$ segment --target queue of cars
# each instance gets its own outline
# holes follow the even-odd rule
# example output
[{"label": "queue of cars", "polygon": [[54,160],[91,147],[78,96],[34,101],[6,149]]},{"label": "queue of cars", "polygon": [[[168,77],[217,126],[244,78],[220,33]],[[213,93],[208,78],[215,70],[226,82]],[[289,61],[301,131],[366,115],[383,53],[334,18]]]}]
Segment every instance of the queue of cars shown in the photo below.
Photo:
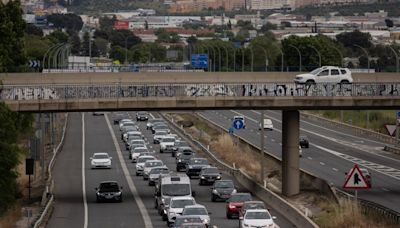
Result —
[{"label": "queue of cars", "polygon": [[[191,179],[195,177],[199,178],[199,185],[213,185],[210,189],[210,198],[212,202],[221,201],[226,201],[226,214],[229,219],[235,217],[240,219],[239,223],[240,227],[250,227],[251,219],[256,219],[263,218],[268,216],[256,214],[247,214],[243,212],[243,216],[239,216],[243,203],[252,199],[250,193],[238,193],[234,185],[232,180],[223,179],[221,174],[217,167],[212,166],[205,158],[197,157],[196,151],[185,141],[181,139],[176,135],[172,134],[167,124],[161,119],[149,119],[145,112],[138,112],[136,116],[137,121],[148,121],[145,128],[149,130],[154,134],[153,141],[154,144],[160,144],[160,153],[171,153],[171,157],[175,157],[176,165],[176,171],[171,171],[158,157],[156,152],[149,150],[143,136],[137,123],[129,119],[125,119],[118,115],[119,121],[114,121],[114,124],[118,124],[121,132],[121,139],[125,144],[129,159],[134,163],[136,176],[143,176],[143,180],[147,182],[149,186],[154,186],[154,205],[163,220],[170,227],[200,227],[198,228],[211,227],[212,223],[209,212],[205,206],[197,203],[195,199],[196,194],[191,185]],[[122,188],[116,181],[105,181],[100,183],[96,190],[96,196],[97,202],[112,201],[122,202]],[[93,168],[100,168],[102,167],[111,168],[111,157],[106,153],[95,153],[91,159]],[[265,224],[259,220],[257,224]],[[250,207],[249,211],[255,208]],[[109,158],[107,162],[103,160]]]}]

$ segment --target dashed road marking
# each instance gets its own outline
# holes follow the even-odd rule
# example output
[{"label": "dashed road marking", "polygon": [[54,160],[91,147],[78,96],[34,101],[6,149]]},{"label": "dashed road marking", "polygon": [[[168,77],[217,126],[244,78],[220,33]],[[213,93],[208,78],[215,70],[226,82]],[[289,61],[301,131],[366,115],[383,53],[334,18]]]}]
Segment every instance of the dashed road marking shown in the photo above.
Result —
[{"label": "dashed road marking", "polygon": [[320,165],[325,165],[325,163],[324,162],[320,162],[319,161]]},{"label": "dashed road marking", "polygon": [[314,158],[310,157],[306,157],[310,160],[312,160]]},{"label": "dashed road marking", "polygon": [[84,226],[82,227],[87,228],[88,226],[88,208],[86,194],[86,188],[85,169],[85,122],[84,113],[82,113],[82,189],[84,208]]},{"label": "dashed road marking", "polygon": [[340,171],[338,169],[334,168],[331,169],[337,172]]},{"label": "dashed road marking", "polygon": [[384,191],[388,192],[391,191],[385,188],[382,188],[383,192]]}]

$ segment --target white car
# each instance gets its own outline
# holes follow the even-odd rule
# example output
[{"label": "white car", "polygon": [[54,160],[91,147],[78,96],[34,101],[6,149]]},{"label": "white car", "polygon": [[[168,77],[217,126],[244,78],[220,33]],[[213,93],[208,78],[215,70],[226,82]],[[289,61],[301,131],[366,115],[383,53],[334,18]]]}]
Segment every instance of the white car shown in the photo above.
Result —
[{"label": "white car", "polygon": [[209,227],[210,223],[210,218],[209,214],[210,214],[205,207],[205,206],[198,204],[194,205],[189,205],[184,208],[182,214],[183,216],[188,215],[192,216],[196,216],[200,217],[203,223],[208,227]]},{"label": "white car", "polygon": [[144,140],[142,139],[134,139],[130,141],[129,141],[127,145],[126,144],[126,149],[128,150],[132,150],[137,147],[146,147],[146,144]]},{"label": "white car", "polygon": [[175,144],[176,138],[173,136],[167,135],[162,138],[161,137],[160,146],[160,153],[168,152],[172,152]]},{"label": "white car", "polygon": [[353,82],[352,74],[350,70],[347,68],[342,68],[334,66],[324,66],[311,71],[310,73],[300,74],[295,77],[294,82],[298,84],[305,84],[326,83],[332,83],[349,84]]},{"label": "white car", "polygon": [[130,131],[128,132],[127,132],[123,134],[123,138],[124,142],[130,141],[129,140],[133,137],[139,137],[143,138],[143,136],[141,132],[139,131]]},{"label": "white car", "polygon": [[130,152],[131,161],[134,163],[137,161],[137,158],[145,153],[150,153],[147,147],[137,147],[133,149]]},{"label": "white car", "polygon": [[185,196],[181,197],[175,197],[171,198],[169,206],[167,210],[167,225],[169,226],[175,222],[176,217],[181,215],[184,208],[189,205],[195,205],[196,203],[194,198],[190,196]]},{"label": "white car", "polygon": [[153,156],[149,155],[145,155],[143,156],[139,156],[136,163],[136,176],[142,175],[144,169],[144,165],[146,161],[151,160],[155,160],[157,159]]},{"label": "white car", "polygon": [[90,157],[91,163],[91,168],[111,168],[111,163],[112,157],[109,156],[108,153],[94,153],[92,157]]},{"label": "white car", "polygon": [[163,161],[159,160],[149,160],[145,162],[143,172],[143,179],[146,180],[148,179],[150,170],[152,169],[150,168],[157,167],[164,166],[164,165]]},{"label": "white car", "polygon": [[153,143],[156,144],[160,143],[161,139],[167,135],[168,135],[168,132],[164,131],[156,131],[153,138]]},{"label": "white car", "polygon": [[155,185],[157,181],[158,181],[161,174],[168,174],[169,172],[169,171],[168,167],[164,166],[160,167],[154,167],[150,169],[149,174],[148,181],[149,179],[149,186],[154,185]]},{"label": "white car", "polygon": [[279,228],[275,223],[273,220],[277,218],[271,216],[267,209],[249,209],[245,212],[244,216],[239,218],[240,228],[258,227],[267,228]]},{"label": "white car", "polygon": [[134,122],[130,119],[123,119],[119,122],[119,124],[120,122],[119,127],[122,132],[122,127],[126,125],[134,125]]},{"label": "white car", "polygon": [[263,129],[270,130],[272,131],[273,129],[273,124],[271,119],[263,119],[263,124],[262,128],[260,123],[259,129],[260,131],[263,127]]}]

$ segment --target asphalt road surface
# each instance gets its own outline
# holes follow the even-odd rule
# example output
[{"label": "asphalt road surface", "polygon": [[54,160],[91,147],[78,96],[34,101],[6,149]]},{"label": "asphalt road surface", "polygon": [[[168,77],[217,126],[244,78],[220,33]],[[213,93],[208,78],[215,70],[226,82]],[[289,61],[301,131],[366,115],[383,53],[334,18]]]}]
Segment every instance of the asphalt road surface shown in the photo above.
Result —
[{"label": "asphalt road surface", "polygon": [[[64,147],[58,156],[54,169],[55,187],[54,191],[55,197],[55,207],[47,227],[97,227],[150,227],[167,227],[166,222],[162,220],[154,206],[154,187],[148,185],[141,176],[137,177],[135,173],[135,166],[128,158],[128,152],[120,138],[120,132],[117,125],[112,125],[112,114],[104,116],[93,116],[89,113],[70,113]],[[238,227],[238,219],[227,219],[225,215],[225,202],[211,202],[210,193],[210,186],[198,186],[198,179],[192,179],[192,188],[196,193],[196,202],[205,205],[211,214],[211,223],[213,227]],[[96,203],[94,188],[98,186],[99,181],[116,180],[123,188],[124,201],[120,203]],[[175,159],[168,153],[160,154],[158,145],[152,144],[153,136],[150,131],[146,129],[146,122],[138,122],[150,150],[156,151],[157,155],[171,170],[175,170]],[[107,152],[112,158],[112,169],[90,169],[90,156],[96,152]],[[278,218],[274,221],[281,227],[294,227],[283,215],[272,210],[271,214]],[[247,191],[242,186],[238,186],[239,191]],[[222,178],[231,178],[224,174]],[[127,114],[134,118],[134,113]]]},{"label": "asphalt road surface", "polygon": [[[366,138],[355,136],[350,130],[344,130],[330,126],[324,126],[324,124],[318,121],[301,118],[300,127],[301,129],[300,134],[305,135],[309,138],[310,148],[303,148],[303,156],[300,160],[300,167],[326,180],[341,189],[345,179],[345,173],[349,171],[356,163],[361,167],[367,168],[371,174],[372,189],[358,190],[358,197],[377,203],[394,210],[400,212],[400,156],[383,151],[384,143],[371,138]],[[246,122],[246,129],[236,131],[236,134],[256,145],[260,146],[260,133],[258,129],[259,125],[260,115],[260,111],[242,110],[200,111],[199,113],[207,119],[227,129],[231,126],[233,116],[237,115],[241,115],[245,116]],[[282,139],[281,135],[282,125],[282,115],[281,111],[265,111],[265,118],[270,118],[274,126],[274,131],[265,131],[265,150],[281,158],[282,146]],[[349,191],[352,195],[355,191]]]}]

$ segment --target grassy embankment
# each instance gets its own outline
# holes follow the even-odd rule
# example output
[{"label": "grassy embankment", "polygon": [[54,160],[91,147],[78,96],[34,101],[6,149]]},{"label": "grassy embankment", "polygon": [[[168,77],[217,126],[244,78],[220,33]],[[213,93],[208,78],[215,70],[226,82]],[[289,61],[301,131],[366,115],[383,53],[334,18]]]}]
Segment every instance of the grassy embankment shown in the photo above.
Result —
[{"label": "grassy embankment", "polygon": [[[260,168],[259,161],[259,152],[255,150],[248,145],[237,143],[234,138],[194,115],[188,114],[172,114],[178,123],[181,121],[193,123],[193,127],[184,129],[205,145],[210,145],[210,149],[222,160],[229,164],[233,164],[254,178],[259,179]],[[331,200],[326,197],[314,192],[303,192],[298,196],[288,200],[298,206],[302,210],[305,206],[311,211],[313,220],[321,227],[332,228],[341,227],[356,228],[389,227],[387,228],[396,227],[385,223],[380,216],[366,215],[362,213],[359,207],[353,202],[346,200],[340,200],[339,204]],[[265,163],[267,168],[265,174],[270,182],[279,187],[280,187],[281,171],[280,167],[274,165],[266,159]]]}]

